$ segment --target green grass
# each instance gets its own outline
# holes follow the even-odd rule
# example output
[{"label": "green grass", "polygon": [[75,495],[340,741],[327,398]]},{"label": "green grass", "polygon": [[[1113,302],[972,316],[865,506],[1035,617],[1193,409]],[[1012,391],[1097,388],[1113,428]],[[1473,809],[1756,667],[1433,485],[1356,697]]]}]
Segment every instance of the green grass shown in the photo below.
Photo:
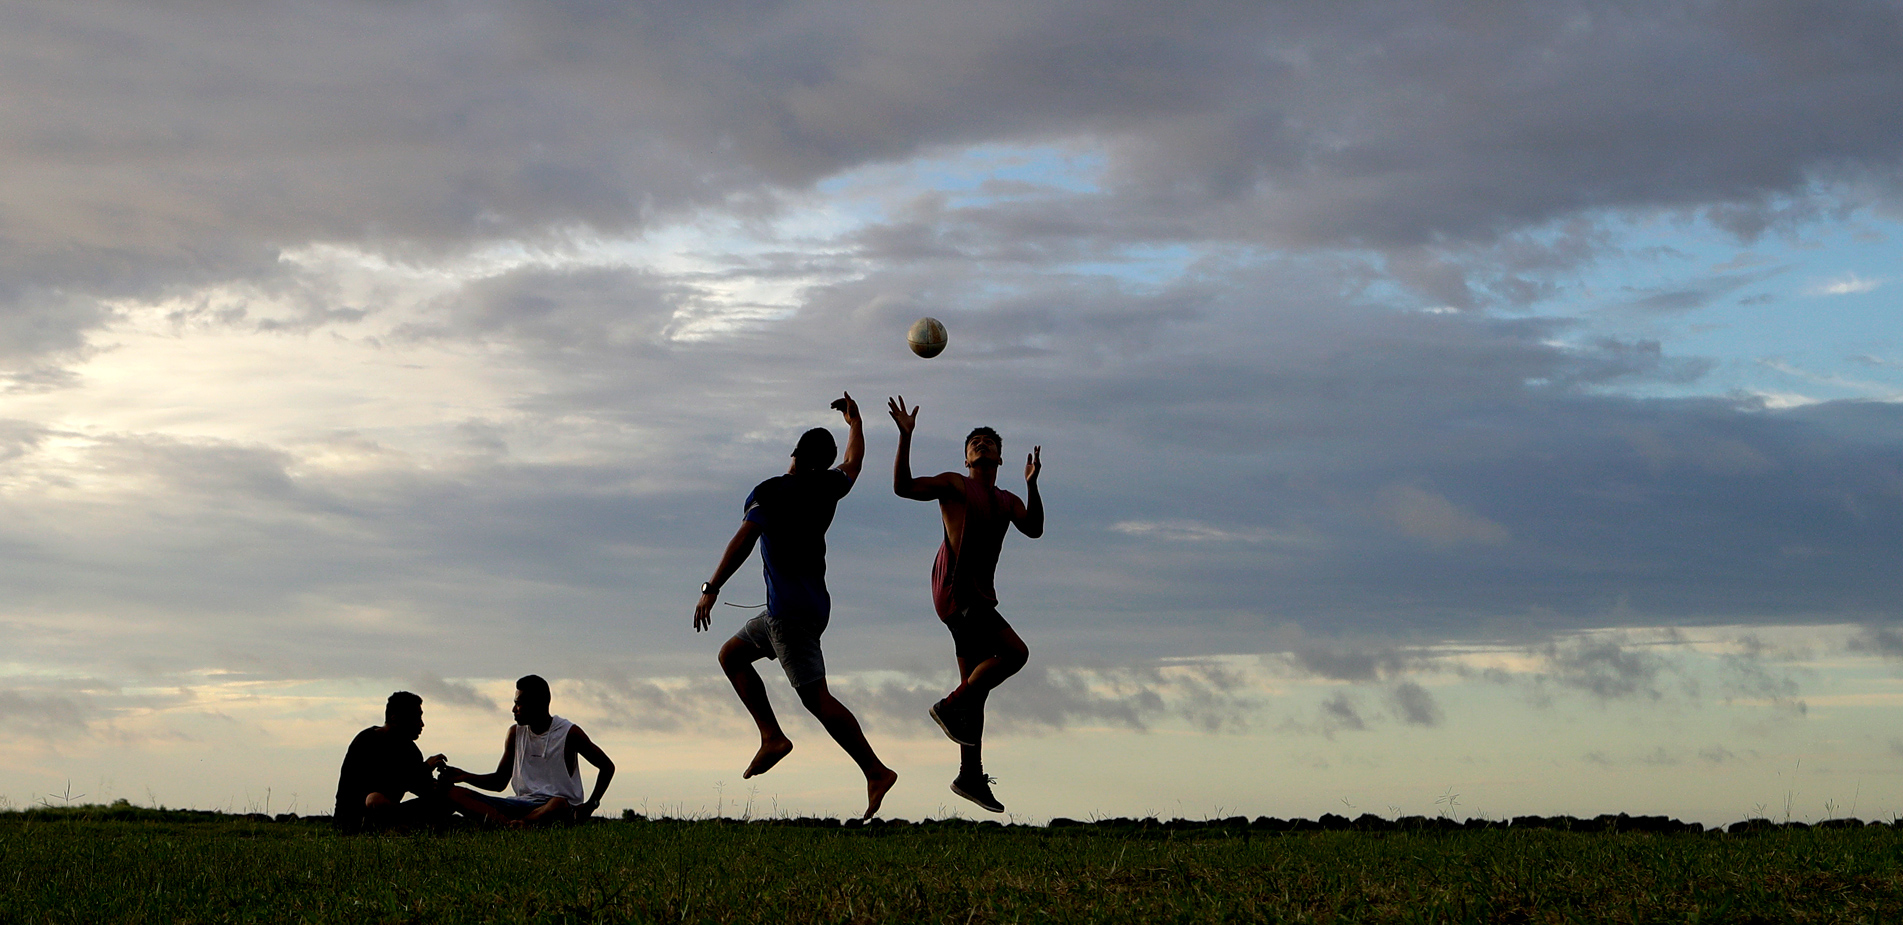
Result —
[{"label": "green grass", "polygon": [[1503,829],[1445,832],[1320,832],[1268,835],[1235,828],[1087,827],[1046,829],[947,822],[855,830],[713,821],[598,822],[581,828],[525,833],[462,831],[440,836],[338,837],[318,822],[271,823],[209,814],[79,808],[0,815],[0,922],[945,922],[1891,922],[1903,920],[1903,834],[1887,827],[1769,831],[1748,836],[1615,834]]}]

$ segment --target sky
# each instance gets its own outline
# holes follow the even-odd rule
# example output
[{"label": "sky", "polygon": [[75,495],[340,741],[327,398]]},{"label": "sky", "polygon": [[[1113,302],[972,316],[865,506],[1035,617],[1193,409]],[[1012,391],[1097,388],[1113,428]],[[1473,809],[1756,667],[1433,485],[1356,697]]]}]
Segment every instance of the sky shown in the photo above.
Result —
[{"label": "sky", "polygon": [[[425,697],[424,750],[479,769],[497,757],[515,677],[534,672],[620,766],[605,808],[691,816],[854,815],[864,798],[856,770],[764,666],[797,750],[768,776],[740,780],[755,737],[713,654],[750,611],[719,607],[712,635],[691,631],[692,608],[754,484],[781,471],[801,430],[842,424],[827,403],[848,390],[866,407],[869,463],[830,531],[829,682],[900,777],[888,816],[984,815],[947,791],[958,758],[924,713],[955,681],[951,643],[929,605],[937,513],[886,490],[895,437],[885,398],[921,404],[915,470],[957,469],[962,434],[982,423],[1004,434],[1004,488],[1022,492],[1021,454],[1041,446],[1048,532],[1006,541],[1000,607],[1031,648],[1030,666],[991,698],[986,761],[1009,817],[1663,814],[1701,822],[1903,815],[1903,354],[1903,8],[1896,3],[1290,3],[435,2],[9,3],[0,17],[0,716],[0,807],[112,800],[241,811],[326,812],[344,747],[397,688]],[[905,350],[904,331],[922,315],[945,322],[950,347],[929,361]],[[757,558],[727,588],[728,602],[760,601]]]}]

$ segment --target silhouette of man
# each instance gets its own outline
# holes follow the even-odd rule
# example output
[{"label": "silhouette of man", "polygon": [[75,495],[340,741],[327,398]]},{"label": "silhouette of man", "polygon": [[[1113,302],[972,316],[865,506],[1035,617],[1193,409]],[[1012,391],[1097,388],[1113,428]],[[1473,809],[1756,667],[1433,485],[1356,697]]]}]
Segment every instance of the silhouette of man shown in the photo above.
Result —
[{"label": "silhouette of man", "polygon": [[867,780],[868,804],[863,818],[872,818],[898,776],[879,760],[852,713],[828,691],[820,637],[829,621],[831,599],[825,583],[825,534],[834,517],[837,502],[849,492],[861,469],[864,452],[863,425],[858,406],[848,393],[831,405],[843,414],[850,431],[844,459],[837,468],[829,468],[838,452],[831,433],[821,427],[807,431],[798,441],[787,473],[759,483],[747,497],[742,522],[726,548],[711,579],[703,584],[692,622],[697,632],[711,628],[711,612],[722,586],[748,558],[756,542],[760,545],[767,593],[766,609],[741,627],[719,650],[719,663],[760,731],[761,744],[742,778],[765,774],[794,748],[779,724],[753,662],[776,658],[801,701],[861,769]]},{"label": "silhouette of man", "polygon": [[911,442],[919,408],[906,409],[902,397],[888,400],[888,409],[900,432],[894,467],[894,492],[903,498],[940,503],[944,538],[934,563],[932,581],[934,608],[953,636],[960,680],[958,686],[929,710],[929,715],[961,749],[961,768],[949,789],[991,812],[1003,812],[1003,804],[993,795],[982,765],[983,712],[988,693],[1020,670],[1028,660],[1028,648],[998,611],[993,578],[1007,528],[1014,525],[1030,539],[1043,535],[1044,511],[1037,483],[1041,468],[1041,445],[1027,455],[1025,469],[1028,503],[995,486],[1002,460],[1000,435],[989,427],[977,427],[965,438],[966,475],[949,472],[922,478],[913,478],[910,461]]},{"label": "silhouette of man", "polygon": [[[444,798],[441,787],[431,778],[431,771],[446,762],[441,753],[425,760],[415,743],[424,727],[421,696],[400,690],[387,698],[384,725],[366,728],[353,738],[341,768],[333,819],[339,829],[347,832],[424,824],[442,825],[453,809]],[[415,793],[418,798],[405,802],[405,793]]]},{"label": "silhouette of man", "polygon": [[[517,829],[544,823],[584,821],[595,812],[615,772],[615,765],[581,727],[551,713],[551,691],[545,679],[533,674],[518,679],[511,712],[516,722],[505,735],[504,749],[495,772],[478,775],[453,767],[444,768],[439,778],[447,784],[467,783],[489,791],[499,791],[506,785],[512,788],[514,796],[491,796],[460,787],[451,787],[446,794],[465,814]],[[585,759],[597,769],[593,792],[584,800],[579,760]]]}]

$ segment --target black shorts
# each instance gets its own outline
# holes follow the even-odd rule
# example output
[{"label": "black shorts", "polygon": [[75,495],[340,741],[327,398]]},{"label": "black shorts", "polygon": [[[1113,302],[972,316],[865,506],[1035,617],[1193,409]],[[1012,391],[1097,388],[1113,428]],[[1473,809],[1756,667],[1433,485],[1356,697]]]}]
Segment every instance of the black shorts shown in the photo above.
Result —
[{"label": "black shorts", "polygon": [[1004,634],[1010,629],[1009,625],[994,607],[980,605],[962,609],[943,619],[954,640],[956,657],[970,662],[981,661],[1001,654],[1005,651]]}]

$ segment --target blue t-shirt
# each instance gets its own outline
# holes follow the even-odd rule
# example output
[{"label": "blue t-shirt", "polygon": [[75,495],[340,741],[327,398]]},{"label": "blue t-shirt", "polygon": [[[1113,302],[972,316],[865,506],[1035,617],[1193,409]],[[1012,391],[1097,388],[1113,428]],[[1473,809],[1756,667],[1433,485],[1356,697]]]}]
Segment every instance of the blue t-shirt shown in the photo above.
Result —
[{"label": "blue t-shirt", "polygon": [[766,585],[768,614],[776,619],[829,618],[830,597],[825,585],[825,534],[835,514],[837,502],[849,492],[854,481],[839,469],[787,473],[762,482],[751,491],[745,502],[743,518],[761,529],[760,545]]}]

